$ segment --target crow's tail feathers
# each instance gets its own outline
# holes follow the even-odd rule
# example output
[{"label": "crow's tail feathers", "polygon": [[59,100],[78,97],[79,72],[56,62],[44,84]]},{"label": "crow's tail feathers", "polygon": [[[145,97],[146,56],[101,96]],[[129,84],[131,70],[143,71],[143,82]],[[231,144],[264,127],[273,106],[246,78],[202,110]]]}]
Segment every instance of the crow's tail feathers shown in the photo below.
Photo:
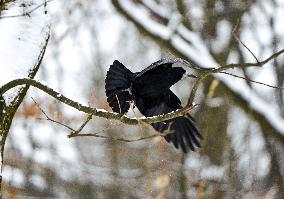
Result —
[{"label": "crow's tail feathers", "polygon": [[[189,149],[193,151],[198,147],[200,147],[200,141],[203,139],[197,128],[195,127],[194,120],[189,114],[184,115],[186,116],[182,116],[172,119],[161,122],[153,123],[152,125],[154,129],[162,133],[166,134],[164,137],[167,142],[172,142],[177,149],[180,148],[186,153]],[[176,110],[182,108],[180,100],[178,98],[172,91],[168,90],[169,91],[159,98],[155,98],[151,99],[151,98],[136,101],[136,105],[140,112],[147,117],[150,117],[165,114]]]},{"label": "crow's tail feathers", "polygon": [[110,106],[114,112],[121,113],[123,114],[127,112],[130,106],[129,102],[132,100],[132,96],[130,92],[131,80],[133,73],[129,70],[121,63],[119,61],[115,60],[107,72],[105,83],[105,91],[106,89],[107,100]]},{"label": "crow's tail feathers", "polygon": [[200,142],[203,138],[195,126],[193,119],[188,113],[186,116],[183,116],[175,118],[175,119],[163,122],[159,122],[152,125],[157,131],[169,134],[165,135],[166,142],[172,142],[177,149],[181,147],[182,151],[186,153],[189,147],[193,152],[198,147],[200,147]]}]

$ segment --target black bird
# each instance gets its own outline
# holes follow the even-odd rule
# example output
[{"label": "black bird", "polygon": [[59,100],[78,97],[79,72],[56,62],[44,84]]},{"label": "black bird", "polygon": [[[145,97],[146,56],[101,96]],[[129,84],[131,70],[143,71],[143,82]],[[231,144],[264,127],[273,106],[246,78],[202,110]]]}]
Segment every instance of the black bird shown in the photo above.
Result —
[{"label": "black bird", "polygon": [[[144,116],[149,117],[168,113],[176,110],[182,108],[180,99],[170,90],[170,87],[180,80],[184,76],[186,75],[186,71],[181,67],[173,67],[175,61],[171,60],[159,60],[140,72],[133,73],[117,60],[115,60],[107,73],[105,81],[105,87],[107,99],[108,102],[113,111],[119,113],[124,114],[130,109],[130,102],[134,102],[134,104]],[[202,136],[194,125],[194,120],[188,113],[186,115],[162,122],[152,123],[153,128],[161,133],[165,132],[169,133],[164,137],[167,142],[172,142],[176,148],[182,147],[181,148],[183,152],[187,152],[189,147],[194,152],[196,147],[200,147],[200,140],[203,139]],[[191,77],[196,77],[193,75],[187,75]]]}]

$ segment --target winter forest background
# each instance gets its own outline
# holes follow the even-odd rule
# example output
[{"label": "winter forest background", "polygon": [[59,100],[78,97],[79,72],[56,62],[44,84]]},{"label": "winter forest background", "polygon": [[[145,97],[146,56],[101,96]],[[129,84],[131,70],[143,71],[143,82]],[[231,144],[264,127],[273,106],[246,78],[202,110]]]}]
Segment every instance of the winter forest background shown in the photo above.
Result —
[{"label": "winter forest background", "polygon": [[[183,198],[284,198],[284,57],[281,53],[260,67],[237,67],[225,71],[246,78],[242,79],[221,73],[208,76],[198,88],[195,101],[199,105],[192,110],[198,126],[204,137],[202,148],[197,151],[184,154],[159,137],[128,143],[112,139],[93,137],[67,137],[71,130],[46,119],[45,113],[50,118],[75,129],[79,128],[89,115],[64,104],[36,88],[30,87],[25,95],[28,86],[14,88],[3,95],[7,107],[0,115],[2,130],[6,128],[6,134],[2,137],[1,146],[5,145],[2,173],[2,198]],[[278,0],[101,0],[0,0],[0,87],[14,79],[26,77],[34,78],[71,99],[87,106],[111,111],[107,103],[104,88],[105,73],[116,58],[133,71],[139,71],[161,58],[181,58],[192,61],[203,67],[217,67],[233,63],[254,63],[261,62],[284,48],[284,0]],[[149,125],[127,125],[123,123],[94,116],[80,133],[97,133],[106,137],[136,139],[155,133]],[[185,78],[172,88],[186,106],[194,81]],[[128,116],[133,117],[140,116],[137,110],[130,110]],[[249,81],[252,80],[279,87],[273,88]],[[46,51],[40,65],[40,59],[46,46]]]}]

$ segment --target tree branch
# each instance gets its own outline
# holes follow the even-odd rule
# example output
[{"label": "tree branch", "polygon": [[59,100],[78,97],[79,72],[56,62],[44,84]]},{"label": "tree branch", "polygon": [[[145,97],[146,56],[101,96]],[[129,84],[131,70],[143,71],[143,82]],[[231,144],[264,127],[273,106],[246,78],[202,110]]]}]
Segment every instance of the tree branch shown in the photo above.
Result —
[{"label": "tree branch", "polygon": [[[274,59],[280,55],[284,53],[284,49],[281,50],[273,54],[266,59],[260,62],[259,61],[254,63],[241,63],[222,65],[217,68],[211,68],[207,70],[200,69],[198,70],[202,73],[201,74],[198,78],[193,87],[189,98],[187,103],[188,105],[193,103],[197,90],[199,86],[204,79],[210,75],[211,75],[214,73],[221,73],[241,78],[241,77],[230,73],[224,72],[225,70],[235,68],[257,67],[260,67],[264,65],[270,61]],[[280,89],[284,89],[283,87],[278,87],[269,85],[261,82],[257,82],[252,80],[249,80],[252,82],[264,85],[270,87]]]},{"label": "tree branch", "polygon": [[120,114],[111,112],[108,112],[102,109],[98,109],[89,107],[81,104],[70,99],[57,92],[45,85],[35,80],[26,78],[22,78],[24,79],[19,79],[13,80],[4,85],[0,88],[0,95],[1,95],[10,89],[20,85],[27,85],[35,87],[41,90],[60,101],[67,105],[68,105],[82,112],[96,116],[108,119],[111,119],[118,120],[126,124],[132,125],[136,125],[140,122],[143,122],[149,124],[157,122],[159,122],[167,120],[172,119],[185,114],[193,109],[196,105],[191,106],[187,106],[183,108],[170,113],[158,116],[137,119],[135,118],[130,118],[125,115]]},{"label": "tree branch", "polygon": [[113,137],[109,136],[101,135],[98,133],[86,133],[82,134],[71,135],[67,136],[70,138],[75,137],[94,137],[108,139],[114,140],[116,141],[127,142],[127,143],[140,141],[155,138],[153,137],[158,137],[162,136],[162,137],[168,134],[169,133],[162,134],[158,133],[143,137],[142,137],[135,139],[131,139],[121,138]]}]

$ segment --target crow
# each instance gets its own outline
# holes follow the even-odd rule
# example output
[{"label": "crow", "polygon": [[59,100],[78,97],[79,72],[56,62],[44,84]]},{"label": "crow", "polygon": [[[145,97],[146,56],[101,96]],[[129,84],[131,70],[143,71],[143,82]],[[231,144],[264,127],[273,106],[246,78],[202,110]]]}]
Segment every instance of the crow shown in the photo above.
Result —
[{"label": "crow", "polygon": [[[163,59],[152,64],[140,72],[133,73],[117,60],[114,61],[107,72],[105,83],[105,89],[108,102],[113,111],[124,115],[129,110],[131,101],[135,105],[144,116],[149,117],[165,114],[176,110],[182,108],[180,100],[169,88],[183,78],[184,76],[197,77],[193,75],[188,75],[182,67],[173,67],[174,62],[176,61]],[[190,149],[195,152],[196,147],[200,147],[200,142],[203,138],[196,127],[195,128],[194,120],[190,114],[185,114],[184,116],[180,116],[176,118],[151,124],[156,131],[167,134],[164,137],[167,142],[172,142],[177,149],[180,147],[185,154]]]}]

